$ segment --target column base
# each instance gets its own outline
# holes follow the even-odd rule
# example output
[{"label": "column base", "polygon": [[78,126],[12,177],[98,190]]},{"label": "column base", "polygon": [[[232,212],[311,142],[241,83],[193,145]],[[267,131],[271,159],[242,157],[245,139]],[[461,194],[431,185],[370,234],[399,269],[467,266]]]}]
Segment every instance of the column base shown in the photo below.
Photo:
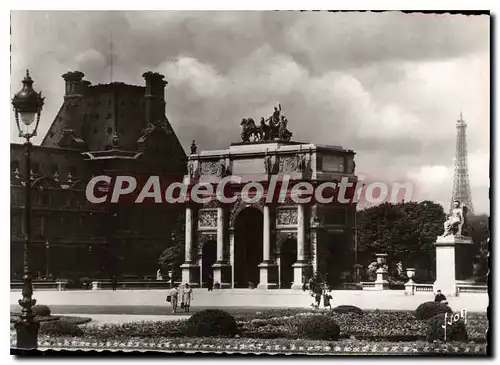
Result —
[{"label": "column base", "polygon": [[304,277],[307,273],[310,267],[310,263],[303,261],[299,261],[292,265],[294,272],[294,281],[291,287],[291,289],[298,290],[302,290],[304,283],[305,278]]},{"label": "column base", "polygon": [[269,261],[267,262],[263,262],[257,266],[260,268],[260,280],[257,289],[274,289],[278,288],[277,280],[278,278],[278,266],[274,263]]},{"label": "column base", "polygon": [[212,265],[213,271],[213,276],[214,284],[219,283],[221,289],[226,288],[231,288],[232,286],[231,269],[231,265],[226,262],[217,262]]},{"label": "column base", "polygon": [[191,263],[187,262],[189,263],[185,263],[180,266],[182,270],[182,282],[183,284],[187,283],[192,287],[196,288],[200,286],[199,279],[199,265]]}]

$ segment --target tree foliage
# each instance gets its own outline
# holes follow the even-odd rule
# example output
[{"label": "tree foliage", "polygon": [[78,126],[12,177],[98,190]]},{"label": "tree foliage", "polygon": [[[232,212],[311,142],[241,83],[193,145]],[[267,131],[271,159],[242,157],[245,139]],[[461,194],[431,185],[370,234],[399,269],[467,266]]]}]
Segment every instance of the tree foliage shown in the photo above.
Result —
[{"label": "tree foliage", "polygon": [[468,220],[468,234],[472,237],[474,244],[474,248],[473,252],[474,256],[474,280],[481,283],[486,283],[489,270],[489,240],[490,236],[489,221],[489,217],[483,214],[483,215],[470,216]]},{"label": "tree foliage", "polygon": [[171,241],[166,249],[163,251],[158,260],[158,263],[161,271],[164,278],[169,279],[167,276],[168,271],[172,270],[174,278],[179,278],[180,274],[180,265],[183,264],[185,256],[184,229],[185,229],[184,222],[182,214],[177,221],[171,235]]},{"label": "tree foliage", "polygon": [[372,262],[375,254],[382,252],[387,253],[389,266],[392,270],[400,260],[404,268],[413,267],[428,269],[434,268],[435,256],[434,244],[437,237],[443,233],[443,226],[446,216],[442,206],[430,201],[418,202],[407,202],[395,204],[387,203],[365,209],[359,212],[358,221],[358,238],[359,262],[366,267]]}]

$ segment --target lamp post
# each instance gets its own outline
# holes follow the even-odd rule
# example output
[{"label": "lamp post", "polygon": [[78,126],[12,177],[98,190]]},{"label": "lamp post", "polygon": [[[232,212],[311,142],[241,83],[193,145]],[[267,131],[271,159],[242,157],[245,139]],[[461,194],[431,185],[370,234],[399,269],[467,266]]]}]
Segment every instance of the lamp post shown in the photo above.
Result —
[{"label": "lamp post", "polygon": [[14,109],[16,125],[19,131],[19,137],[26,138],[25,147],[25,165],[24,176],[25,198],[24,215],[26,231],[24,246],[24,260],[22,298],[18,301],[22,309],[20,320],[16,325],[17,339],[17,348],[26,349],[36,349],[39,323],[34,321],[33,307],[36,302],[32,297],[33,292],[32,277],[29,266],[29,250],[31,239],[31,219],[30,215],[31,205],[30,199],[31,183],[31,152],[32,144],[29,140],[35,136],[37,130],[44,101],[43,97],[32,88],[33,82],[27,69],[25,78],[22,81],[23,87],[12,99],[12,104]]}]

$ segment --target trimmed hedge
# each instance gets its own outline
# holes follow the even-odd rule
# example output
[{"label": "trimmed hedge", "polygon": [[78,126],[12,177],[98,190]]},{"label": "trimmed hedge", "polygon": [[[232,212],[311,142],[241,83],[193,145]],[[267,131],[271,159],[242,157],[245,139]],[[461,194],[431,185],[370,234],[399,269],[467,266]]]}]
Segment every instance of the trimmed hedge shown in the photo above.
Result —
[{"label": "trimmed hedge", "polygon": [[[451,323],[453,324],[448,324],[450,319],[448,315],[448,320],[446,326],[446,341],[451,341],[468,342],[468,335],[465,323],[462,319]],[[444,318],[444,314],[439,314],[428,320],[427,341],[432,342],[436,340],[444,341],[444,330],[443,326],[445,322]]]},{"label": "trimmed hedge", "polygon": [[315,340],[321,340],[334,341],[338,339],[340,334],[340,328],[336,321],[330,317],[325,315],[315,315],[304,318],[297,326],[297,332],[299,338]]},{"label": "trimmed hedge", "polygon": [[352,313],[363,314],[363,310],[358,307],[350,305],[341,305],[334,308],[333,307],[333,312],[338,313]]},{"label": "trimmed hedge", "polygon": [[67,336],[78,337],[83,336],[84,333],[82,329],[72,322],[67,321],[63,320],[53,320],[55,321],[41,322],[40,329],[40,334],[43,334],[59,336]]},{"label": "trimmed hedge", "polygon": [[118,324],[107,324],[95,325],[91,324],[84,327],[83,330],[86,337],[98,337],[102,339],[113,339],[123,337],[180,337],[184,336],[185,326],[186,320],[175,320],[173,321],[155,321],[133,322]]},{"label": "trimmed hedge", "polygon": [[439,302],[426,302],[419,305],[415,311],[415,317],[420,320],[424,320],[432,318],[438,314],[445,313],[453,313],[451,308],[447,305]]},{"label": "trimmed hedge", "polygon": [[219,336],[232,337],[238,334],[238,327],[234,317],[225,311],[214,309],[208,309],[196,313],[187,320],[185,329],[185,333],[187,336],[198,337],[206,337]]},{"label": "trimmed hedge", "polygon": [[51,315],[51,311],[49,307],[45,305],[36,305],[32,308],[35,316],[47,317]]}]

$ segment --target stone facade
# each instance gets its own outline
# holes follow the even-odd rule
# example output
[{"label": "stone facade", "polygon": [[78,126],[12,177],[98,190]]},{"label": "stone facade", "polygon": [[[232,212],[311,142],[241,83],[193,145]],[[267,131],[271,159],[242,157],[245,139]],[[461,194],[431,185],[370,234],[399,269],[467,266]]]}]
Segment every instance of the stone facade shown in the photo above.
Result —
[{"label": "stone facade", "polygon": [[[166,174],[179,181],[186,172],[186,155],[165,114],[165,82],[161,74],[150,72],[144,74],[145,86],[135,86],[117,82],[94,86],[83,79],[84,74],[77,71],[63,74],[66,86],[64,101],[40,146],[32,147],[32,181],[38,181],[33,191],[33,220],[32,267],[36,277],[86,277],[105,278],[112,274],[124,276],[156,276],[158,257],[170,242],[172,225],[179,213],[179,206],[169,204],[124,206],[90,205],[85,197],[86,182],[93,176],[105,174],[110,171],[123,171],[129,174],[139,173]],[[23,175],[24,145],[11,144],[11,268],[13,279],[21,276],[24,228],[23,218],[24,198]]]},{"label": "stone facade", "polygon": [[[228,184],[237,199],[232,203],[221,203],[215,199],[206,204],[189,203],[186,207],[186,220],[185,263],[181,266],[183,273],[182,280],[194,286],[203,286],[209,276],[223,287],[291,288],[301,289],[305,281],[315,272],[323,269],[321,255],[335,250],[335,244],[345,244],[353,247],[355,204],[298,204],[291,200],[288,193],[296,182],[309,181],[316,184],[326,181],[340,181],[344,176],[354,183],[358,180],[354,173],[354,152],[341,147],[277,141],[265,142],[232,144],[227,150],[207,151],[191,154],[188,159],[190,174],[185,177],[185,182],[193,184],[199,181],[208,181],[216,185],[225,176],[231,175],[241,177],[241,184]],[[282,179],[285,175],[290,177],[290,186],[281,203],[265,201],[272,176]],[[246,182],[260,182],[267,191],[262,198],[252,203],[244,202],[241,198],[242,185]]]}]

